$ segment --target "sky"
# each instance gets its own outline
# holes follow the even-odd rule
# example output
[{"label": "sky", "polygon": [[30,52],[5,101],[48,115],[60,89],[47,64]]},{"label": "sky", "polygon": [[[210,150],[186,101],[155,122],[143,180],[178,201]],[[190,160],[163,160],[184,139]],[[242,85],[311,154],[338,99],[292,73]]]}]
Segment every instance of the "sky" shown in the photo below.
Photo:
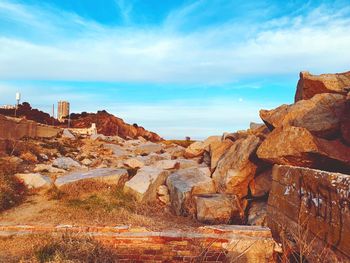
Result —
[{"label": "sky", "polygon": [[167,138],[183,138],[187,136],[197,139],[248,128],[251,121],[260,122],[259,109],[270,109],[285,103],[292,103],[300,71],[309,71],[314,74],[342,72],[350,70],[350,0],[328,1],[230,0],[0,0],[0,104],[14,104],[16,90],[21,92],[23,101],[28,101],[35,108],[50,112],[53,104],[60,100],[69,100],[73,112],[93,112],[104,109],[122,118],[129,123],[136,123]]}]

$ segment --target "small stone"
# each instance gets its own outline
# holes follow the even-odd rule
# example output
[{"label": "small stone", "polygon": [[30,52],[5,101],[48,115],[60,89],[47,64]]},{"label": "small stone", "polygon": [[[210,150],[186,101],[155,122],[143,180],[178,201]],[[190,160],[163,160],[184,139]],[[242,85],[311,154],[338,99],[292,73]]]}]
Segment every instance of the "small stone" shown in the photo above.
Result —
[{"label": "small stone", "polygon": [[169,190],[167,186],[165,185],[160,185],[157,189],[157,194],[161,196],[168,195],[169,195]]},{"label": "small stone", "polygon": [[69,157],[62,157],[55,159],[53,162],[53,166],[59,168],[67,170],[74,168],[80,168],[81,166],[78,162]]}]

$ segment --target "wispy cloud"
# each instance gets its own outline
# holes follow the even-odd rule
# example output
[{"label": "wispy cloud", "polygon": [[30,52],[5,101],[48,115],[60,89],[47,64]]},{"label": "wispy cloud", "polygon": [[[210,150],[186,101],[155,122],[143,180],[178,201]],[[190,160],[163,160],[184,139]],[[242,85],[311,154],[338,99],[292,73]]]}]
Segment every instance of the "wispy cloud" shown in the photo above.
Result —
[{"label": "wispy cloud", "polygon": [[[197,1],[169,15],[164,23],[156,27],[145,28],[129,27],[124,28],[104,26],[69,13],[58,15],[52,9],[2,1],[0,5],[0,14],[6,13],[6,19],[15,24],[28,25],[34,33],[41,32],[41,36],[15,37],[2,33],[0,39],[0,79],[44,79],[91,80],[166,83],[222,83],[244,78],[250,75],[259,75],[294,74],[301,69],[309,69],[316,72],[345,70],[350,59],[350,9],[346,8],[336,10],[320,7],[303,15],[292,17],[286,15],[260,24],[241,25],[250,33],[239,35],[242,29],[238,28],[236,22],[229,20],[221,24],[188,32],[177,30],[176,21],[189,21],[189,16],[199,8],[202,1]],[[129,20],[132,6],[120,0],[117,3],[125,20]],[[49,41],[45,37],[54,35],[55,41]],[[44,38],[41,42],[35,39]]]}]

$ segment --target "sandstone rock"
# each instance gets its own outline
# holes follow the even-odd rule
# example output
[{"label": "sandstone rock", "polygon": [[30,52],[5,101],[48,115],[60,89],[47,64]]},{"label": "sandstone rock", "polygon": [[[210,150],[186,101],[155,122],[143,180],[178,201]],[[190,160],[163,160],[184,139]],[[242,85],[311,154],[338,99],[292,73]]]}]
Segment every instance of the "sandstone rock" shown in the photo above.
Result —
[{"label": "sandstone rock", "polygon": [[50,178],[46,176],[42,175],[38,173],[31,173],[27,174],[15,174],[15,178],[16,177],[24,183],[29,189],[34,188],[48,188],[50,187],[52,182]]},{"label": "sandstone rock", "polygon": [[177,159],[178,164],[179,162],[179,167],[180,169],[184,169],[194,167],[198,167],[199,165],[197,161],[193,160],[181,159]]},{"label": "sandstone rock", "polygon": [[118,157],[127,156],[128,154],[126,150],[120,146],[115,144],[106,144],[105,143],[104,148],[109,149],[113,151],[114,156]]},{"label": "sandstone rock", "polygon": [[344,142],[345,143],[350,146],[350,92],[348,93],[346,104],[346,109],[341,120],[341,124],[340,126],[342,139]]},{"label": "sandstone rock", "polygon": [[125,184],[124,188],[124,192],[129,193],[134,196],[137,201],[142,202],[146,202],[155,201],[157,197],[157,189],[160,185],[164,184],[170,172],[164,170],[149,166],[145,166],[140,169],[134,177]]},{"label": "sandstone rock", "polygon": [[32,153],[28,151],[20,155],[20,158],[25,161],[31,163],[37,163],[38,161],[37,157]]},{"label": "sandstone rock", "polygon": [[154,153],[158,152],[162,150],[162,146],[159,144],[150,142],[148,143],[142,144],[135,147],[134,152],[137,154],[141,154],[139,155]]},{"label": "sandstone rock", "polygon": [[129,167],[134,169],[143,167],[145,166],[144,162],[141,161],[135,158],[132,158],[128,159],[124,161],[124,165],[128,166]]},{"label": "sandstone rock", "polygon": [[192,197],[199,194],[206,194],[215,193],[215,187],[213,182],[211,178],[204,174],[197,168],[186,168],[188,169],[179,170],[169,176],[166,182],[169,189],[170,194],[170,198],[172,207],[177,215],[182,215],[195,214],[194,204],[193,203],[194,201]]},{"label": "sandstone rock", "polygon": [[267,203],[265,202],[252,202],[249,209],[247,223],[249,225],[263,226],[267,226]]},{"label": "sandstone rock", "polygon": [[39,154],[39,155],[41,159],[46,161],[50,159],[49,158],[46,154],[42,153]]},{"label": "sandstone rock", "polygon": [[61,157],[54,160],[52,165],[55,167],[62,169],[68,170],[74,168],[80,168],[81,166],[78,162],[69,157]]},{"label": "sandstone rock", "polygon": [[165,148],[165,151],[171,155],[171,157],[179,158],[184,156],[185,150],[185,148],[181,146],[177,145],[172,145],[169,147]]},{"label": "sandstone rock", "polygon": [[75,140],[76,138],[68,129],[64,129],[62,134],[62,138],[68,139]]},{"label": "sandstone rock", "polygon": [[164,195],[162,196],[158,196],[158,198],[163,204],[168,205],[170,204],[170,196],[168,195]]},{"label": "sandstone rock", "polygon": [[205,175],[209,177],[211,177],[211,172],[209,168],[210,167],[205,166],[201,167],[200,165],[198,168],[199,172],[200,171]]},{"label": "sandstone rock", "polygon": [[214,171],[216,168],[217,164],[222,156],[226,153],[228,149],[232,146],[233,142],[232,140],[226,139],[225,140],[216,142],[211,144],[211,145],[209,148],[209,152],[211,157],[211,161],[210,165],[211,171]]},{"label": "sandstone rock", "polygon": [[337,93],[345,95],[349,92],[350,88],[350,72],[346,72],[337,74],[332,74],[312,75],[308,72],[301,72],[299,81],[297,87],[295,98],[295,102],[303,99],[311,99],[314,95],[322,93]]},{"label": "sandstone rock", "polygon": [[179,167],[179,162],[178,162],[175,160],[161,160],[157,162],[156,162],[154,166],[160,169],[167,170],[175,169]]},{"label": "sandstone rock", "polygon": [[291,127],[279,128],[275,129],[260,146],[257,152],[258,157],[274,164],[285,164],[297,166],[316,168],[331,171],[350,171],[350,147],[345,146],[338,140],[331,141],[315,137],[308,131],[305,128]]},{"label": "sandstone rock", "polygon": [[186,149],[184,155],[184,157],[188,158],[192,158],[200,156],[204,153],[205,150],[209,150],[210,145],[221,140],[221,137],[219,136],[210,136],[205,140],[202,142],[203,141],[198,141],[193,143],[188,147]]},{"label": "sandstone rock", "polygon": [[231,195],[215,194],[209,194],[205,195],[199,195],[195,197],[196,205],[197,216],[197,220],[203,223],[212,224],[228,224],[233,222],[237,223],[241,223],[244,216],[244,210],[242,210],[240,206],[239,201],[236,197]]},{"label": "sandstone rock", "polygon": [[37,173],[43,172],[54,173],[64,173],[67,172],[63,169],[56,168],[50,165],[44,164],[37,164],[34,169],[34,172]]},{"label": "sandstone rock", "polygon": [[152,153],[146,156],[137,156],[136,158],[145,164],[145,166],[154,166],[156,162],[163,160],[170,160],[171,158],[171,156],[167,153],[160,154],[154,153]]},{"label": "sandstone rock", "polygon": [[257,175],[251,182],[249,186],[251,194],[254,197],[262,197],[268,194],[271,188],[272,180],[272,170],[270,169],[267,170]]},{"label": "sandstone rock", "polygon": [[277,127],[288,126],[302,127],[319,137],[330,137],[340,132],[339,131],[341,120],[345,110],[345,96],[339,94],[321,93],[323,94],[318,94],[308,100],[303,100],[299,101],[293,105],[283,105],[274,110],[268,111],[264,110],[260,111],[260,116],[271,130]]},{"label": "sandstone rock", "polygon": [[248,186],[251,181],[254,177],[257,169],[257,165],[252,161],[255,157],[256,150],[260,143],[260,139],[254,135],[250,135],[245,139],[240,139],[235,142],[229,149],[219,162],[215,171],[212,176],[218,191],[221,193],[225,193],[234,194],[241,198],[247,195],[248,191]]},{"label": "sandstone rock", "polygon": [[93,163],[90,159],[86,158],[82,160],[81,163],[86,166],[89,166]]},{"label": "sandstone rock", "polygon": [[82,171],[74,172],[56,179],[55,184],[58,187],[84,180],[91,180],[101,182],[112,185],[120,185],[127,180],[128,176],[128,172],[124,169],[104,168],[99,168],[86,171]]},{"label": "sandstone rock", "polygon": [[165,185],[160,185],[157,189],[157,194],[162,196],[163,195],[169,195],[169,190],[167,186]]},{"label": "sandstone rock", "polygon": [[189,158],[193,158],[202,155],[204,152],[204,143],[200,141],[192,143],[189,147],[188,146],[185,150],[184,157]]},{"label": "sandstone rock", "polygon": [[248,137],[249,135],[250,134],[246,131],[236,131],[238,132],[230,133],[224,133],[222,137],[222,141],[226,140],[230,140],[234,142],[240,139],[244,139]]},{"label": "sandstone rock", "polygon": [[90,139],[94,141],[96,140],[107,141],[108,136],[106,136],[102,134],[92,134],[90,137]]},{"label": "sandstone rock", "polygon": [[250,126],[249,126],[251,130],[255,130],[260,128],[265,126],[263,125],[265,124],[261,123],[250,122]]}]

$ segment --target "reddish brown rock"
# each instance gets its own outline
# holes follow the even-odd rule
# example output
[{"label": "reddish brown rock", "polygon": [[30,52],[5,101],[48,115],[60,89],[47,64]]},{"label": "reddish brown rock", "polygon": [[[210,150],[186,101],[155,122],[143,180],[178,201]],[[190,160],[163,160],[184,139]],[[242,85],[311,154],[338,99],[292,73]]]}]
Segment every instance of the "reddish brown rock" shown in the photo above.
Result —
[{"label": "reddish brown rock", "polygon": [[340,126],[342,139],[344,143],[350,146],[350,92],[347,97],[346,108],[345,113],[344,111],[343,117],[341,121],[341,125]]},{"label": "reddish brown rock", "polygon": [[249,185],[251,195],[254,197],[262,197],[268,194],[271,188],[272,180],[272,170],[270,169],[267,170],[260,173],[254,178]]},{"label": "reddish brown rock", "polygon": [[350,147],[347,147],[338,140],[328,141],[330,140],[321,139],[314,136],[304,128],[288,126],[289,127],[279,128],[275,129],[260,146],[257,152],[258,157],[274,164],[282,164],[322,169],[330,171],[341,171],[345,172],[350,171]]},{"label": "reddish brown rock", "polygon": [[96,123],[98,133],[108,136],[113,136],[118,135],[124,139],[131,138],[135,139],[141,136],[142,137],[148,140],[156,142],[161,140],[161,137],[155,133],[151,132],[136,124],[131,125],[126,123],[121,119],[105,111],[99,111],[96,113],[89,113],[75,114],[71,114],[71,124],[72,128],[90,128],[92,123]]},{"label": "reddish brown rock", "polygon": [[350,88],[350,71],[342,73],[334,74],[329,74],[313,75],[308,72],[301,72],[299,81],[297,87],[295,98],[295,102],[303,99],[311,99],[314,95],[322,93],[337,93],[345,95],[349,92]]},{"label": "reddish brown rock", "polygon": [[254,177],[257,169],[257,164],[252,161],[255,159],[256,148],[260,145],[260,139],[254,135],[250,135],[245,139],[240,139],[235,142],[221,159],[219,162],[215,171],[213,174],[213,179],[215,183],[217,190],[221,193],[227,193],[234,194],[241,198],[247,195],[248,191],[248,186],[250,182]]},{"label": "reddish brown rock", "polygon": [[267,217],[268,225],[277,239],[281,233],[285,233],[284,238],[284,242],[290,237],[293,242],[297,242],[297,247],[303,249],[304,255],[309,262],[349,262],[350,258],[350,210],[348,209],[350,201],[349,197],[350,187],[350,176],[345,174],[333,173],[305,168],[300,167],[284,166],[275,165],[273,169],[273,178],[272,189],[269,196],[268,205],[268,215]]},{"label": "reddish brown rock", "polygon": [[277,127],[286,126],[292,126],[305,128],[312,133],[317,136],[325,138],[335,136],[339,134],[340,125],[345,111],[346,101],[345,96],[339,94],[323,93],[322,94],[318,94],[308,100],[303,100],[299,101],[293,105],[283,105],[273,110],[268,111],[264,110],[260,110],[260,116],[271,130]]}]

